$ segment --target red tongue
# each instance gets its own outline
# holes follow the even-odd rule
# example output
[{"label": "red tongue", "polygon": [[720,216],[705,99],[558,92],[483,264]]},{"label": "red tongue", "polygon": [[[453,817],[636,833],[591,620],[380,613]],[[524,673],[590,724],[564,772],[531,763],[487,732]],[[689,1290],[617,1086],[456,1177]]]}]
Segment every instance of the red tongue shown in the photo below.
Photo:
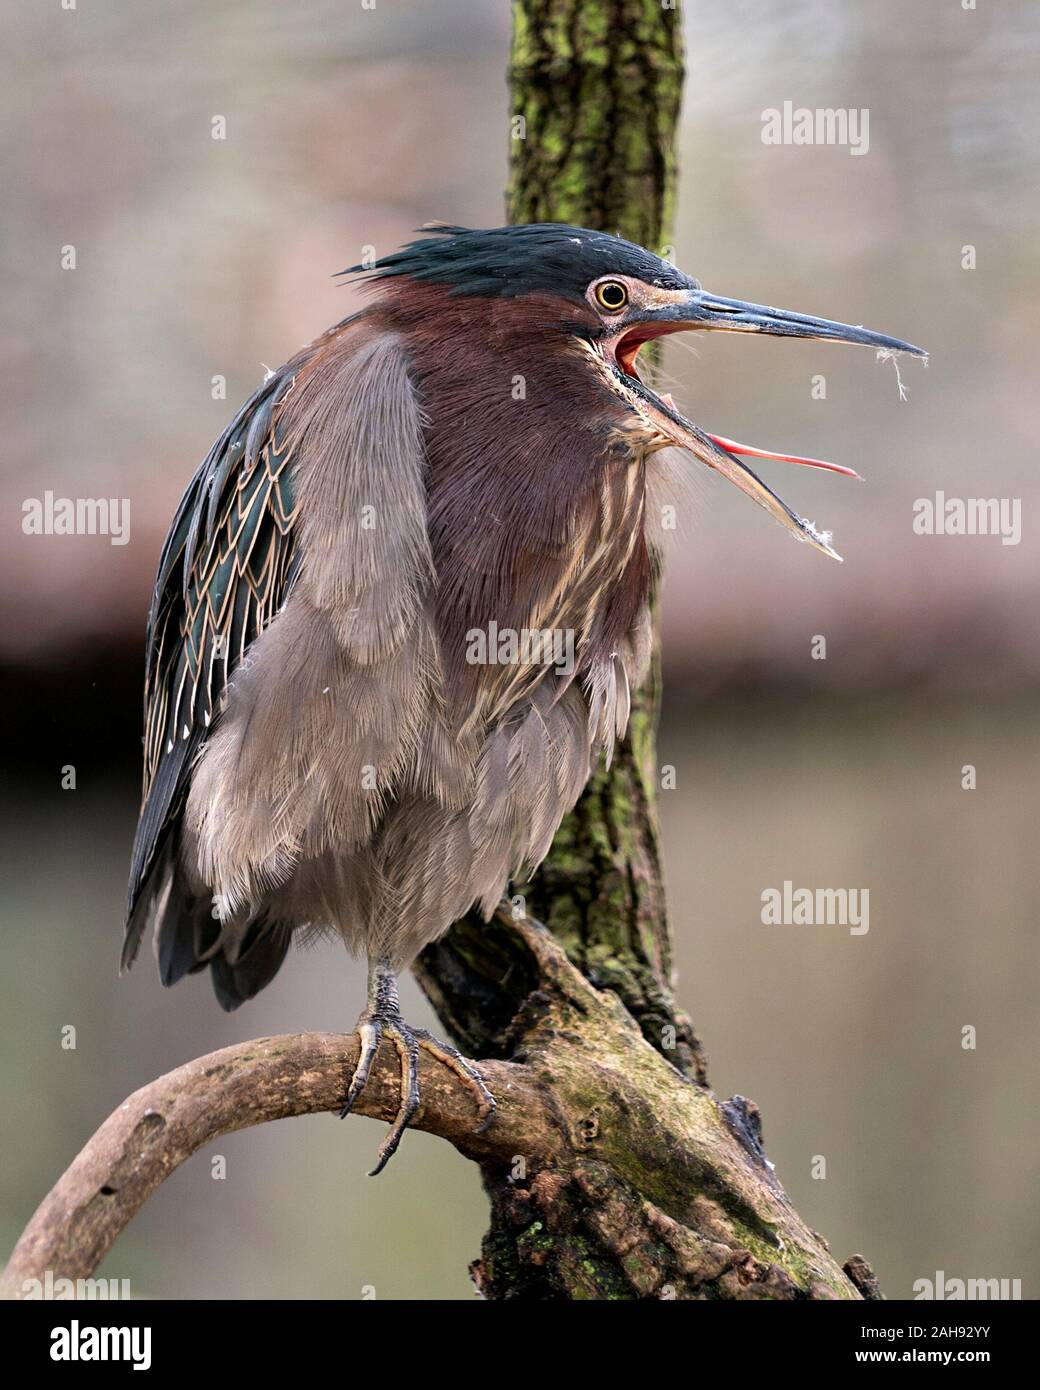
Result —
[{"label": "red tongue", "polygon": [[[712,434],[708,435],[716,444],[734,454],[782,461],[829,471],[861,481],[863,477],[852,469],[826,460],[778,453],[749,446],[722,436]],[[676,404],[670,393],[662,393],[661,399],[674,410]]]},{"label": "red tongue", "polygon": [[[839,473],[846,478],[856,478],[859,482],[863,481],[862,474],[856,473],[855,468],[846,468],[840,463],[830,463],[825,459],[804,459],[796,453],[774,453],[769,449],[753,449],[749,443],[739,443],[734,439],[727,439],[725,435],[708,435],[720,448],[729,449],[731,453],[746,453],[754,459],[778,459],[783,463],[801,463],[807,468],[823,468],[824,473]],[[661,399],[674,410],[676,405],[670,392],[662,392]]]},{"label": "red tongue", "polygon": [[783,454],[750,446],[716,435],[709,435],[713,441],[733,454],[753,456],[760,458],[773,459],[833,472],[859,480],[863,478],[853,469],[821,459]]}]

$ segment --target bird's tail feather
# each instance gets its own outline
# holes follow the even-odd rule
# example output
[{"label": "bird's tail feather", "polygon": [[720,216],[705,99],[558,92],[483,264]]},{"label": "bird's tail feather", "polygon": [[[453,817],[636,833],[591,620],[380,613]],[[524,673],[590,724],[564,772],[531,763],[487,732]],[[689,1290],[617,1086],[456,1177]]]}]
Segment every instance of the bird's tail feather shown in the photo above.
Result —
[{"label": "bird's tail feather", "polygon": [[128,923],[121,964],[124,971],[131,966],[149,922],[155,922],[155,949],[162,985],[170,987],[186,976],[210,967],[213,989],[222,1008],[231,1012],[270,983],[283,961],[293,933],[290,926],[269,919],[263,911],[232,923],[222,923],[214,913],[212,899],[193,894],[179,878],[175,867],[176,853],[168,848],[155,866],[136,903]]},{"label": "bird's tail feather", "polygon": [[292,934],[291,928],[281,923],[272,924],[263,918],[252,925],[235,960],[231,962],[223,952],[216,953],[210,962],[211,980],[218,1002],[225,1011],[231,1012],[260,991],[272,980],[285,958]]}]

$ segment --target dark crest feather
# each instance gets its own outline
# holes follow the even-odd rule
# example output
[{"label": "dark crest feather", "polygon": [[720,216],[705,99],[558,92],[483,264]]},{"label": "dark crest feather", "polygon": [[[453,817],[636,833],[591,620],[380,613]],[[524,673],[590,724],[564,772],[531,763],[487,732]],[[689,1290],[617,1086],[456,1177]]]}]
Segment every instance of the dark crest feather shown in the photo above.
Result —
[{"label": "dark crest feather", "polygon": [[542,291],[581,297],[590,281],[606,274],[623,274],[666,289],[692,288],[695,282],[664,260],[624,238],[566,224],[540,223],[489,229],[471,229],[455,226],[439,226],[422,229],[431,233],[368,265],[358,264],[339,274],[365,277],[372,283],[403,275],[417,281],[450,286],[453,293],[509,297]]}]

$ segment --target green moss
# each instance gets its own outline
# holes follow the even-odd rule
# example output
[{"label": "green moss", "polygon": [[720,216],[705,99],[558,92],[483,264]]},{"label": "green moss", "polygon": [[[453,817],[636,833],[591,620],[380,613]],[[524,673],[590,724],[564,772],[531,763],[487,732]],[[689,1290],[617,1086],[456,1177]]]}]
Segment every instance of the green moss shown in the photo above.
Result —
[{"label": "green moss", "polygon": [[[676,178],[675,136],[683,74],[680,16],[655,0],[514,0],[509,113],[525,117],[527,139],[510,141],[509,220],[562,221],[614,231],[655,249],[668,240]],[[711,1197],[735,1242],[762,1263],[783,1266],[804,1289],[814,1277],[806,1250],[780,1247],[774,1226],[740,1194],[739,1164],[713,1098],[683,1082],[648,1049],[635,1045],[604,998],[601,1018],[554,997],[550,1020],[538,1013],[537,1070],[577,1137],[586,1116],[598,1114],[597,1132],[585,1142],[601,1171],[604,1193],[613,1188],[636,1219],[643,1201],[696,1230],[695,1198]],[[574,811],[563,821],[549,856],[531,883],[517,886],[531,914],[546,924],[572,960],[602,990],[613,991],[647,1038],[672,1063],[677,1051],[663,1051],[664,1028],[687,1040],[682,1060],[694,1072],[697,1046],[670,995],[671,944],[665,917],[656,822],[659,664],[656,654],[649,687],[636,694],[628,735],[609,770],[598,769]],[[493,1199],[493,1226],[485,1245],[485,1263],[495,1296],[563,1297],[576,1300],[647,1296],[659,1271],[675,1270],[672,1252],[648,1239],[620,1256],[584,1234],[588,1204],[567,1189],[552,1217],[554,1236],[537,1220],[517,1234],[511,1195],[486,1176]],[[423,958],[454,1028],[472,1030],[459,1041],[468,1048],[501,1037],[523,1050],[508,1021],[528,998],[533,981],[506,929],[470,919]],[[482,1028],[473,1000],[495,1021]],[[671,1122],[681,1112],[687,1133]]]}]

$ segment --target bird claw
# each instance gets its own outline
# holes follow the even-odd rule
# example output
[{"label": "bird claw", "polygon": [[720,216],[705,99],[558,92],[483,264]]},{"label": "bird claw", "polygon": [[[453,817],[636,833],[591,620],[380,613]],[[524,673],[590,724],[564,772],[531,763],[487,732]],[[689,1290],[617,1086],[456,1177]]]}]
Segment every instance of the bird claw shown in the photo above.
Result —
[{"label": "bird claw", "polygon": [[473,1133],[483,1133],[493,1120],[496,1109],[496,1101],[476,1067],[455,1048],[443,1042],[424,1029],[415,1029],[414,1035],[419,1045],[452,1071],[469,1089],[474,1095],[478,1110],[478,1123]]},{"label": "bird claw", "polygon": [[478,1122],[474,1133],[484,1133],[494,1116],[497,1103],[476,1068],[457,1050],[423,1029],[411,1029],[396,1010],[365,1010],[359,1018],[357,1028],[361,1041],[359,1058],[339,1117],[346,1118],[367,1084],[380,1041],[385,1038],[393,1043],[399,1055],[401,1072],[400,1105],[390,1130],[379,1149],[375,1166],[368,1175],[378,1175],[396,1152],[404,1132],[418,1109],[421,1100],[418,1067],[419,1050],[423,1049],[456,1074],[474,1095],[478,1109]]}]

